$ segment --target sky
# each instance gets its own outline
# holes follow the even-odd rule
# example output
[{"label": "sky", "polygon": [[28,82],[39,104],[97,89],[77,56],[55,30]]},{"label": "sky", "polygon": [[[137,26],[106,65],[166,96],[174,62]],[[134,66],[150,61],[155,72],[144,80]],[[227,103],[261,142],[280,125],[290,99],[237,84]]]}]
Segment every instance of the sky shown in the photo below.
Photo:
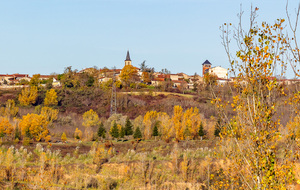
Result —
[{"label": "sky", "polygon": [[[230,22],[234,24],[238,23],[237,13],[239,13],[241,4],[244,11],[244,19],[248,21],[251,5],[259,8],[259,13],[258,21],[272,22],[278,18],[286,18],[286,0],[170,0],[0,0],[0,74],[22,73],[27,74],[38,74],[62,73],[65,67],[72,66],[72,69],[80,70],[85,68],[97,66],[98,68],[109,67],[123,68],[127,50],[129,50],[133,66],[138,66],[145,60],[148,67],[154,67],[156,71],[166,68],[173,73],[183,72],[191,75],[195,73],[201,74],[202,64],[205,60],[209,60],[213,66],[229,67],[228,60],[221,42],[219,27],[224,23]],[[298,0],[289,1],[289,7],[292,14],[299,3]],[[293,72],[288,72],[286,78],[294,78]]]}]

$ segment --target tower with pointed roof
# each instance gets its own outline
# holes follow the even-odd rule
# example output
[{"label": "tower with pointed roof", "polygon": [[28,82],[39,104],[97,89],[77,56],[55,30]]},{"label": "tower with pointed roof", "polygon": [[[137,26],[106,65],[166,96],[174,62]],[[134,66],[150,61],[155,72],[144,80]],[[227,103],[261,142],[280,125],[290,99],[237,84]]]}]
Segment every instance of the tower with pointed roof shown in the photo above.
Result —
[{"label": "tower with pointed roof", "polygon": [[129,51],[128,49],[127,54],[125,62],[125,67],[127,65],[131,65],[131,61]]},{"label": "tower with pointed roof", "polygon": [[207,60],[202,64],[203,71],[203,75],[201,76],[203,76],[210,71],[208,70],[210,69],[212,64]]}]

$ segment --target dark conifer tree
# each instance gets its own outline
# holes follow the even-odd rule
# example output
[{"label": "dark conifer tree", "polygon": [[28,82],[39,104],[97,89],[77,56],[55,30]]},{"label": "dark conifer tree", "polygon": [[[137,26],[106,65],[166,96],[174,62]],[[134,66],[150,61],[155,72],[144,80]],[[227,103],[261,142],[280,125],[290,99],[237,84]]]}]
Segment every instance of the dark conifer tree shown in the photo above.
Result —
[{"label": "dark conifer tree", "polygon": [[125,134],[126,136],[134,134],[133,133],[133,126],[128,117],[127,116],[125,127]]},{"label": "dark conifer tree", "polygon": [[116,123],[114,120],[114,123],[110,131],[111,136],[114,138],[118,138],[119,136],[119,131]]},{"label": "dark conifer tree", "polygon": [[105,138],[106,136],[106,131],[102,122],[101,122],[99,126],[98,131],[97,133],[99,137]]},{"label": "dark conifer tree", "polygon": [[133,135],[133,136],[135,139],[138,138],[142,138],[142,134],[139,127],[137,127]]}]

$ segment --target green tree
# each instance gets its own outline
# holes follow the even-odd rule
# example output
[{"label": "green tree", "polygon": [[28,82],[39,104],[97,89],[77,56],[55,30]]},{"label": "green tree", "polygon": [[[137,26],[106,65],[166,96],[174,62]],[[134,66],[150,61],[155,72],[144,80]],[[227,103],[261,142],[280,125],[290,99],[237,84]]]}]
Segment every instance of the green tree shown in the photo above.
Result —
[{"label": "green tree", "polygon": [[118,138],[119,136],[119,132],[118,127],[116,122],[114,121],[113,125],[110,130],[110,135],[114,138]]},{"label": "green tree", "polygon": [[157,137],[155,136],[159,136],[158,125],[159,127],[159,122],[157,121],[154,126],[152,134],[152,136]]},{"label": "green tree", "polygon": [[125,134],[126,136],[134,134],[133,133],[133,126],[131,122],[128,117],[127,117],[125,125]]},{"label": "green tree", "polygon": [[138,126],[135,130],[134,134],[133,135],[133,136],[135,139],[140,138],[142,138],[142,134],[139,127]]},{"label": "green tree", "polygon": [[125,129],[122,125],[119,136],[120,138],[124,138],[125,134]]},{"label": "green tree", "polygon": [[98,132],[97,133],[99,137],[104,138],[106,137],[106,129],[105,129],[103,124],[102,121],[99,125]]},{"label": "green tree", "polygon": [[206,133],[205,133],[202,122],[200,124],[199,133],[198,133],[202,141],[203,137],[203,135],[204,137]]}]

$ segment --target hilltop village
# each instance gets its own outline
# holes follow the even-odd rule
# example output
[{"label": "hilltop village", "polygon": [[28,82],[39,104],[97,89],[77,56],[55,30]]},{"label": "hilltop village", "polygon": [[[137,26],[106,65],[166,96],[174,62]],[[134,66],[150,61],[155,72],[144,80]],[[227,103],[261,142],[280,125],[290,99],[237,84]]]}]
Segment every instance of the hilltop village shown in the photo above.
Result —
[{"label": "hilltop village", "polygon": [[[146,85],[157,87],[163,85],[162,83],[168,82],[172,88],[189,89],[193,89],[204,82],[203,78],[207,73],[215,75],[216,79],[219,83],[223,83],[228,82],[232,79],[228,79],[228,70],[219,66],[212,67],[212,65],[207,59],[202,65],[203,69],[200,77],[196,72],[194,75],[190,75],[183,73],[171,74],[167,69],[157,72],[152,68],[145,65],[145,62],[140,65],[140,68],[133,66],[131,60],[129,51],[127,51],[124,68],[122,69],[110,69],[105,67],[100,69],[94,68],[87,68],[80,71],[72,71],[79,75],[84,73],[92,77],[93,77],[94,82],[97,81],[101,84],[106,83],[113,80],[125,82],[129,82],[129,87],[136,88]],[[64,74],[58,75],[42,75],[38,74],[31,77],[27,74],[0,74],[0,88],[15,88],[24,86],[29,85],[30,81],[34,80],[38,78],[41,86],[43,86],[50,82],[53,87],[58,87],[63,85],[61,79],[62,75],[66,74],[66,72],[71,70],[71,67],[67,68]]]}]

